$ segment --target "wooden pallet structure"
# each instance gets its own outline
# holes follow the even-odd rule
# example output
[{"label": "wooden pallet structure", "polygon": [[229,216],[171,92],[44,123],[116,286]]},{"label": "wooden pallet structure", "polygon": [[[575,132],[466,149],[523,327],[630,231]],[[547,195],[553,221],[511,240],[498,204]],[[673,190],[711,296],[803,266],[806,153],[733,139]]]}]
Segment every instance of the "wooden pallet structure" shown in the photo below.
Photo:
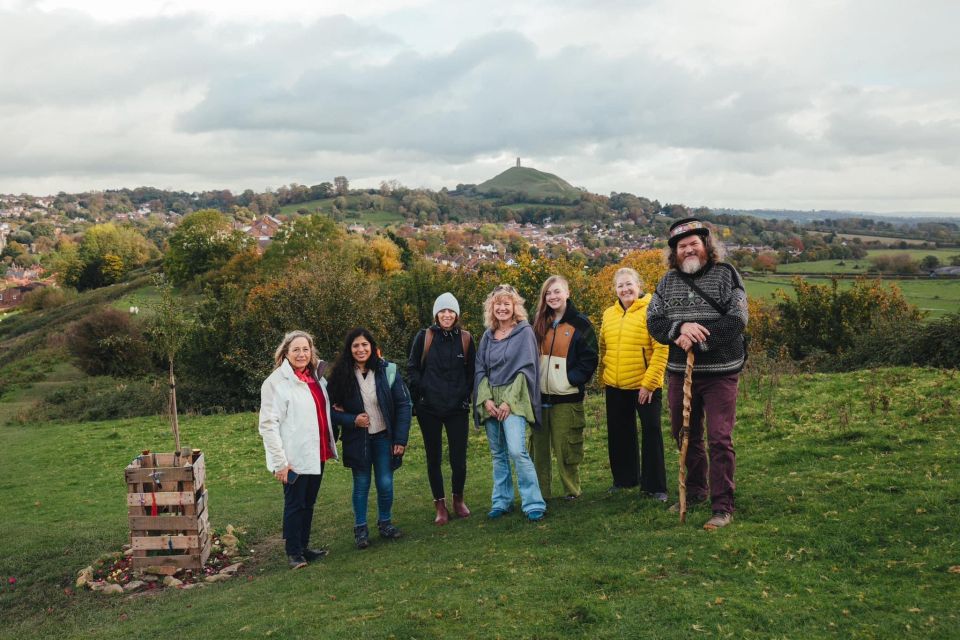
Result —
[{"label": "wooden pallet structure", "polygon": [[201,569],[208,559],[211,549],[211,535],[208,516],[205,482],[205,458],[200,450],[183,447],[179,453],[142,453],[126,467],[125,474],[128,490],[127,496],[133,568],[164,567],[172,573],[180,569]]}]

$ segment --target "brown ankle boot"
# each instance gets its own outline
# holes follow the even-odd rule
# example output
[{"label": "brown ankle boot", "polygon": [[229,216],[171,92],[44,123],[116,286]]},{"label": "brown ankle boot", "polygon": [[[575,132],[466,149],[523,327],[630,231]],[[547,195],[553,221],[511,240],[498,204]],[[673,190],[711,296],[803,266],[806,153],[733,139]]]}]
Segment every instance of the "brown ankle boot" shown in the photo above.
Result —
[{"label": "brown ankle boot", "polygon": [[462,494],[453,494],[453,505],[454,511],[457,517],[464,518],[469,517],[471,513],[465,504]]},{"label": "brown ankle boot", "polygon": [[446,506],[445,499],[441,497],[441,499],[434,500],[436,511],[436,516],[434,523],[439,526],[447,524],[449,517],[448,511]]}]

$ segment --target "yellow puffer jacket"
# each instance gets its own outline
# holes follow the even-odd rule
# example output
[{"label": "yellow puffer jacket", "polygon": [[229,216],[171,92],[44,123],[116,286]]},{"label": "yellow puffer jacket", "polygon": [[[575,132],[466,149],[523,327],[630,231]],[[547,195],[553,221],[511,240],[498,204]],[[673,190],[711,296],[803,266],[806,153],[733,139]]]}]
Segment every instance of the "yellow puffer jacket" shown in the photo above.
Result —
[{"label": "yellow puffer jacket", "polygon": [[648,332],[646,319],[648,306],[652,298],[650,293],[639,298],[625,312],[619,301],[605,310],[603,314],[599,338],[601,380],[604,385],[620,389],[638,389],[642,386],[651,391],[662,387],[669,350],[668,346],[654,341]]}]

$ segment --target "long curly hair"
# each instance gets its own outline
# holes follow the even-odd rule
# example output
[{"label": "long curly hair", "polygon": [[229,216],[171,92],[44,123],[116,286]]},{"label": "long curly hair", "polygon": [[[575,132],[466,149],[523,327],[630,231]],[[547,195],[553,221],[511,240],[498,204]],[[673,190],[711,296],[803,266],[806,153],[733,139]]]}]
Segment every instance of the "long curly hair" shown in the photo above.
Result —
[{"label": "long curly hair", "polygon": [[366,328],[359,327],[350,331],[346,336],[341,350],[328,376],[328,389],[332,403],[341,404],[348,398],[355,394],[359,388],[354,371],[356,367],[351,348],[354,341],[361,336],[370,342],[371,356],[367,363],[367,369],[374,369],[379,361],[379,348],[373,336]]},{"label": "long curly hair", "polygon": [[498,325],[497,321],[494,316],[493,307],[497,299],[502,298],[509,298],[513,301],[514,307],[514,320],[517,322],[528,319],[528,315],[524,305],[525,301],[519,294],[514,287],[508,284],[500,284],[495,287],[485,300],[483,306],[485,326],[492,331],[496,329]]}]

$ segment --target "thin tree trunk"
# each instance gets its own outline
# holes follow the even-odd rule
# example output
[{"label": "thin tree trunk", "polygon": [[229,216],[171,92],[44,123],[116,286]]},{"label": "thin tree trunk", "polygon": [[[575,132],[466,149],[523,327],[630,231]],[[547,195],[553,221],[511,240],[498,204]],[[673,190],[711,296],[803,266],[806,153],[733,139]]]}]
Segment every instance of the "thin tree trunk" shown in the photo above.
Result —
[{"label": "thin tree trunk", "polygon": [[176,384],[174,372],[173,358],[169,359],[169,386],[170,392],[169,407],[171,418],[171,426],[175,441],[175,452],[179,452],[181,447],[180,444],[180,439],[178,417],[176,397]]}]

